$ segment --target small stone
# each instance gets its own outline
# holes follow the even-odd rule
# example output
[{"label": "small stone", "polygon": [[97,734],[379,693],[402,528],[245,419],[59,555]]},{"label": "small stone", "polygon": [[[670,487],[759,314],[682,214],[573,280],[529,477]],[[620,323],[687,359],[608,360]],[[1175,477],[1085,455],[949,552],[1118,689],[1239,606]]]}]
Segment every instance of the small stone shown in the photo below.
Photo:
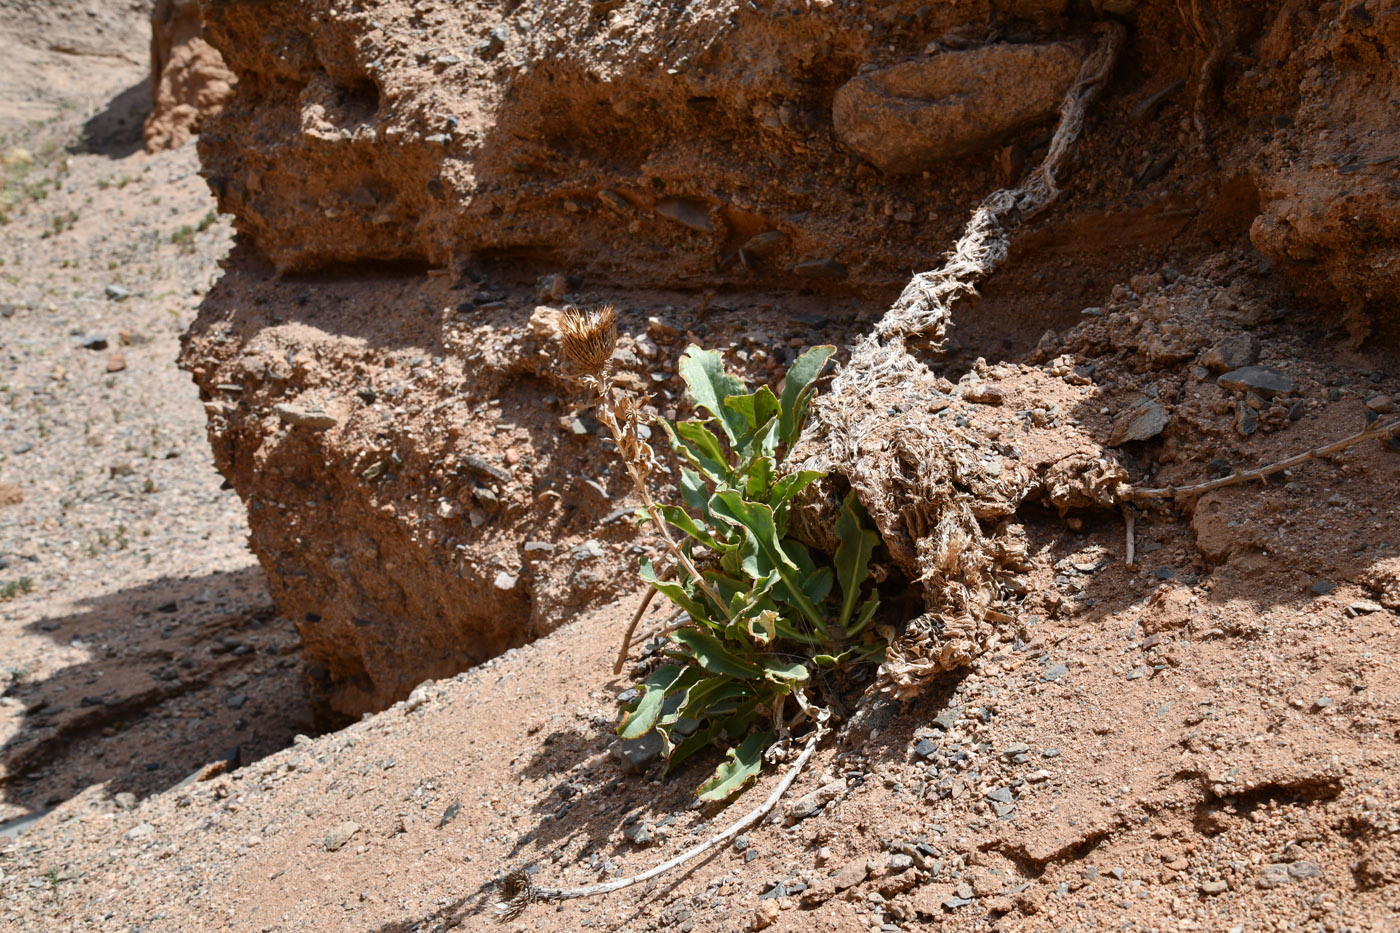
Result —
[{"label": "small stone", "polygon": [[838,891],[842,891],[862,883],[869,875],[869,865],[867,859],[861,858],[847,863],[837,874],[835,878],[835,886]]},{"label": "small stone", "polygon": [[115,804],[120,810],[129,811],[135,809],[138,803],[136,796],[132,793],[128,792],[119,792],[112,798]]},{"label": "small stone", "polygon": [[1166,565],[1161,565],[1156,572],[1156,577],[1160,580],[1169,580],[1175,576],[1175,569]]},{"label": "small stone", "polygon": [[518,581],[518,576],[503,570],[497,573],[493,580],[493,587],[499,591],[508,592],[515,589]]},{"label": "small stone", "polygon": [[932,721],[932,725],[936,726],[946,732],[952,729],[956,722],[959,716],[959,709],[955,706],[949,706],[937,714]]},{"label": "small stone", "polygon": [[1234,370],[1238,370],[1254,365],[1259,358],[1260,348],[1259,338],[1253,334],[1240,334],[1226,338],[1207,350],[1200,359],[1203,365],[1213,372],[1222,373]]},{"label": "small stone", "polygon": [[246,693],[238,693],[228,697],[226,703],[227,707],[233,709],[241,709],[248,701],[248,697]]},{"label": "small stone", "polygon": [[589,560],[603,557],[605,552],[601,543],[594,539],[588,539],[572,550],[572,555],[578,560]]},{"label": "small stone", "polygon": [[339,423],[335,417],[319,409],[309,409],[289,403],[280,403],[274,406],[274,411],[283,423],[295,427],[301,427],[316,431],[326,430],[335,426]]},{"label": "small stone", "polygon": [[445,810],[437,826],[439,830],[448,825],[461,812],[462,806],[459,800],[449,805]]},{"label": "small stone", "polygon": [[615,753],[627,771],[634,773],[644,773],[653,763],[659,759],[664,750],[662,737],[654,731],[635,739],[623,740],[615,746]]},{"label": "small stone", "polygon": [[898,872],[912,867],[914,863],[914,858],[910,855],[899,853],[891,856],[888,865],[890,872]]},{"label": "small stone", "polygon": [[1319,877],[1323,874],[1320,866],[1313,862],[1305,860],[1297,860],[1288,865],[1288,872],[1294,879],[1303,880]]},{"label": "small stone", "polygon": [[935,754],[939,748],[939,744],[931,739],[922,739],[913,747],[913,753],[916,757],[923,758],[928,758]]},{"label": "small stone", "polygon": [[1267,866],[1262,870],[1256,880],[1256,884],[1260,889],[1269,890],[1277,888],[1289,882],[1291,878],[1288,870],[1289,866],[1284,864],[1276,863]]},{"label": "small stone", "polygon": [[502,23],[492,27],[486,38],[475,46],[475,50],[482,59],[490,60],[497,56],[504,48],[509,38],[509,27]]},{"label": "small stone", "polygon": [[751,843],[750,837],[746,835],[739,835],[733,841],[733,846],[736,851],[743,852],[749,848]]},{"label": "small stone", "polygon": [[106,364],[106,373],[115,373],[123,371],[127,368],[126,360],[124,355],[120,353],[114,353],[109,358]]},{"label": "small stone", "polygon": [[1043,682],[1051,682],[1057,680],[1062,677],[1067,673],[1067,666],[1063,663],[1058,663],[1045,671],[1042,677]]},{"label": "small stone", "polygon": [[1009,787],[999,787],[990,791],[985,794],[986,799],[996,802],[1003,803],[1010,803],[1014,800],[1012,792]]},{"label": "small stone", "polygon": [[712,233],[715,229],[708,207],[701,201],[682,198],[664,198],[656,203],[655,210],[657,214],[685,227],[699,232]]},{"label": "small stone", "polygon": [[755,908],[754,915],[751,925],[751,930],[764,930],[778,920],[781,909],[776,900],[770,899],[760,901]]},{"label": "small stone", "polygon": [[1252,391],[1267,399],[1294,392],[1295,383],[1292,377],[1272,367],[1255,365],[1240,368],[1219,376],[1218,384],[1225,388],[1236,391]]},{"label": "small stone", "polygon": [[1319,596],[1330,594],[1335,588],[1335,584],[1326,580],[1319,580],[1310,585],[1310,591]]},{"label": "small stone", "polygon": [[109,345],[109,341],[107,337],[102,335],[88,335],[81,338],[79,342],[80,346],[85,349],[95,351],[99,351],[107,349]]},{"label": "small stone", "polygon": [[835,280],[846,279],[848,272],[847,267],[833,257],[829,258],[810,260],[797,264],[793,270],[794,274],[806,278]]},{"label": "small stone", "polygon": [[1369,614],[1382,611],[1383,607],[1378,603],[1367,600],[1359,600],[1349,604],[1347,608],[1347,613],[1353,617],[1364,614]]},{"label": "small stone", "polygon": [[138,839],[150,835],[154,830],[154,826],[148,822],[142,822],[127,832],[125,836],[129,839]]},{"label": "small stone", "polygon": [[649,823],[640,820],[625,829],[623,835],[630,842],[640,847],[650,846],[656,842],[656,838]]},{"label": "small stone", "polygon": [[129,290],[119,284],[113,283],[104,288],[104,293],[107,298],[114,301],[120,301],[126,299],[130,294]]},{"label": "small stone", "polygon": [[1382,414],[1393,413],[1396,409],[1396,404],[1393,398],[1388,395],[1379,395],[1371,398],[1366,401],[1366,407],[1375,412]]},{"label": "small stone", "polygon": [[1160,434],[1168,422],[1167,416],[1160,404],[1155,401],[1147,400],[1130,409],[1123,411],[1115,420],[1109,446],[1119,446],[1126,443],[1147,440]]},{"label": "small stone", "polygon": [[352,821],[346,821],[332,828],[327,834],[324,840],[324,850],[330,852],[337,851],[345,845],[360,829],[360,825]]},{"label": "small stone", "polygon": [[1225,893],[1229,890],[1228,883],[1223,880],[1211,880],[1202,883],[1199,888],[1203,894],[1211,896],[1217,895]]},{"label": "small stone", "polygon": [[998,406],[1002,404],[1006,396],[1006,391],[999,386],[983,382],[966,387],[963,392],[964,399],[975,404],[980,404]]},{"label": "small stone", "polygon": [[1324,696],[1316,698],[1313,702],[1313,707],[1318,710],[1326,709],[1332,705],[1332,700],[1329,698]]}]

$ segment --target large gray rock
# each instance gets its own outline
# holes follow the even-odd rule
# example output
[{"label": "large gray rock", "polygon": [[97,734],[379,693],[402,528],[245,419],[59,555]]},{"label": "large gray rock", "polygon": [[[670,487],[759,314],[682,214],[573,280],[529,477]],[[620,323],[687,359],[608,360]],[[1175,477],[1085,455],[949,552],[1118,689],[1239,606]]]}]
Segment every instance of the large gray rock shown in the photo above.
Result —
[{"label": "large gray rock", "polygon": [[907,174],[922,171],[941,161],[987,149],[1022,128],[1055,115],[1080,66],[1086,47],[1077,41],[1036,44],[1000,44],[972,50],[942,53],[921,61],[908,62],[855,77],[838,90],[833,103],[834,128],[841,142],[888,174]]}]

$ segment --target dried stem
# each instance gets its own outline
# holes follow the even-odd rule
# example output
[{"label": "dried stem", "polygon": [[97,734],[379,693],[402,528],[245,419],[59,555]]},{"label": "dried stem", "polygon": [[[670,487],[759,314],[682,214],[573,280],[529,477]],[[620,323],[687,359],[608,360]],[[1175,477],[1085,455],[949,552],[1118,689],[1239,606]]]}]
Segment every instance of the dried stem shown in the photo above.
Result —
[{"label": "dried stem", "polygon": [[614,675],[620,674],[625,663],[627,655],[632,643],[632,637],[638,624],[657,592],[655,587],[648,585],[647,589],[631,620],[623,638],[620,650],[613,669]]},{"label": "dried stem", "polygon": [[1200,494],[1218,489],[1264,479],[1271,475],[1312,460],[1333,455],[1368,440],[1400,436],[1400,418],[1385,424],[1378,423],[1357,433],[1333,442],[1255,469],[1233,474],[1219,479],[1189,486],[1136,489],[1127,486],[1120,494],[1122,500],[1127,501],[1167,498]]},{"label": "dried stem", "polygon": [[517,917],[534,901],[557,901],[603,895],[644,882],[663,874],[723,844],[763,818],[775,807],[810,759],[826,730],[820,722],[810,735],[803,750],[772,792],[761,804],[724,830],[686,851],[637,875],[581,888],[544,888],[535,886],[523,871],[512,872],[502,883],[501,898],[494,906],[498,920],[506,922]]},{"label": "dried stem", "polygon": [[668,548],[679,564],[728,619],[729,615],[728,605],[714,588],[702,575],[672,535],[669,527],[652,497],[639,464],[625,453],[634,445],[626,436],[614,413],[615,389],[606,373],[598,383],[600,404],[598,408],[601,422],[608,426],[618,446],[621,459],[648,514],[660,531]]},{"label": "dried stem", "polygon": [[1132,508],[1126,501],[1119,504],[1126,523],[1126,566],[1133,567],[1135,560],[1135,513]]}]

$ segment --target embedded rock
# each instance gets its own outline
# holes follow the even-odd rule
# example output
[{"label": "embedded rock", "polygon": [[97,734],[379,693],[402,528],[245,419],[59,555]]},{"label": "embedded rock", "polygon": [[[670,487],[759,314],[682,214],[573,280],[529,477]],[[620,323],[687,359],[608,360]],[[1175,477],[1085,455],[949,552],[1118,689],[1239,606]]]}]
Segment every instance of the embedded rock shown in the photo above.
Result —
[{"label": "embedded rock", "polygon": [[841,142],[888,174],[909,174],[923,171],[940,162],[988,149],[1020,129],[1055,116],[1079,68],[1086,48],[1076,41],[1036,44],[1001,44],[971,50],[941,53],[921,61],[907,62],[858,76],[843,86],[835,95],[832,114],[836,134]]}]

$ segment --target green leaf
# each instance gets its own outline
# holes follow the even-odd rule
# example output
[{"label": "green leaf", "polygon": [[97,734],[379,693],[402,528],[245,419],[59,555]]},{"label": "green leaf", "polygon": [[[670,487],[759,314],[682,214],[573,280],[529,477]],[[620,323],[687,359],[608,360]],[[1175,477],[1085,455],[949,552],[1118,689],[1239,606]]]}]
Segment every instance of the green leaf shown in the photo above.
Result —
[{"label": "green leaf", "polygon": [[728,484],[732,475],[732,471],[718,439],[714,434],[698,422],[680,422],[673,425],[663,419],[659,420],[667,434],[671,447],[716,484]]},{"label": "green leaf", "polygon": [[774,465],[772,458],[767,456],[757,458],[748,468],[745,483],[745,491],[749,499],[762,501],[767,499],[773,481]]},{"label": "green leaf", "polygon": [[753,439],[771,420],[780,415],[781,411],[780,403],[769,387],[763,385],[755,392],[748,395],[735,395],[724,398],[724,407],[742,415],[746,426],[736,445],[736,449],[741,451],[752,443]]},{"label": "green leaf", "polygon": [[847,637],[854,637],[860,633],[872,619],[880,604],[879,593],[875,591],[863,605],[856,619],[846,630]]},{"label": "green leaf", "polygon": [[785,551],[778,537],[771,510],[766,504],[747,502],[738,491],[722,490],[711,499],[710,507],[713,514],[720,519],[731,523],[745,532],[745,545],[740,551],[745,571],[753,578],[765,576],[772,570],[777,570],[793,604],[819,629],[825,627],[821,615],[802,590],[799,568]]},{"label": "green leaf", "polygon": [[692,344],[679,361],[678,371],[686,382],[697,409],[705,410],[720,422],[731,444],[735,444],[747,426],[745,417],[738,412],[724,407],[724,400],[730,396],[741,396],[745,394],[745,387],[742,381],[725,371],[721,354],[716,351],[706,351]]},{"label": "green leaf", "polygon": [[827,345],[812,348],[798,358],[788,370],[780,399],[781,413],[781,425],[780,436],[783,443],[790,447],[794,444],[804,423],[806,411],[812,393],[807,391],[820,374],[826,363],[835,354],[835,347]]},{"label": "green leaf", "polygon": [[699,474],[686,468],[681,468],[681,478],[680,489],[683,501],[686,506],[699,512],[708,519],[709,515],[708,501],[712,494],[709,486]]},{"label": "green leaf", "polygon": [[737,747],[727,751],[727,760],[717,768],[713,777],[701,785],[697,793],[699,799],[709,802],[726,800],[741,790],[761,769],[764,752],[771,742],[771,732],[753,733]]},{"label": "green leaf", "polygon": [[865,510],[857,498],[855,490],[851,490],[844,500],[836,522],[835,531],[839,542],[835,553],[834,562],[842,593],[842,606],[838,624],[847,626],[859,599],[861,586],[869,574],[869,561],[874,549],[881,541],[879,533],[868,527]]},{"label": "green leaf", "polygon": [[777,683],[791,683],[804,682],[808,680],[809,674],[807,667],[798,661],[785,661],[775,658],[762,658],[760,662],[764,669],[764,679]]},{"label": "green leaf", "polygon": [[710,746],[725,727],[726,723],[722,720],[713,723],[709,726],[698,730],[670,748],[664,773],[668,775],[690,757]]},{"label": "green leaf", "polygon": [[704,604],[695,598],[677,581],[660,581],[649,557],[642,557],[641,562],[640,578],[655,588],[679,608],[687,612],[693,620],[699,622],[708,619],[711,614]]},{"label": "green leaf", "polygon": [[882,643],[874,645],[860,645],[854,646],[836,655],[824,654],[817,654],[812,657],[813,662],[821,667],[830,668],[841,666],[853,659],[866,660],[878,654],[883,654],[885,647]]},{"label": "green leaf", "polygon": [[776,511],[813,482],[824,477],[825,473],[820,471],[802,470],[788,475],[777,481],[773,486],[768,498],[768,504]]},{"label": "green leaf", "polygon": [[752,586],[746,591],[734,593],[729,602],[729,618],[732,620],[726,630],[728,637],[737,638],[744,625],[759,612],[764,611],[759,609],[760,603],[765,602],[771,604],[771,600],[763,599],[780,580],[779,574],[774,571],[754,581]]},{"label": "green leaf", "polygon": [[666,692],[684,671],[681,667],[669,665],[659,668],[653,672],[642,687],[644,692],[635,709],[626,716],[618,728],[618,734],[624,739],[638,738],[651,730],[662,707]]},{"label": "green leaf", "polygon": [[760,676],[761,672],[757,666],[733,653],[718,638],[699,631],[688,629],[682,629],[671,634],[672,639],[688,648],[702,668],[713,674],[722,674],[738,678],[752,678]]},{"label": "green leaf", "polygon": [[717,539],[708,527],[699,526],[692,517],[679,507],[666,505],[656,506],[668,523],[703,544],[719,553],[735,545]]}]

